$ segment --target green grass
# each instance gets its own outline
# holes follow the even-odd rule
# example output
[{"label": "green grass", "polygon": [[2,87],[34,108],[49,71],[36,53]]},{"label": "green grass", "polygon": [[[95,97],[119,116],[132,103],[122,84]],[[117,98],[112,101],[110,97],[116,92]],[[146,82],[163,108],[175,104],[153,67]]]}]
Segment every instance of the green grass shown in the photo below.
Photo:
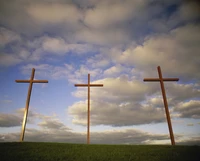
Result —
[{"label": "green grass", "polygon": [[200,146],[177,146],[155,145],[93,145],[77,144],[55,143],[47,143],[25,142],[21,143],[13,142],[11,143],[0,143],[0,160],[3,161],[200,161]]}]

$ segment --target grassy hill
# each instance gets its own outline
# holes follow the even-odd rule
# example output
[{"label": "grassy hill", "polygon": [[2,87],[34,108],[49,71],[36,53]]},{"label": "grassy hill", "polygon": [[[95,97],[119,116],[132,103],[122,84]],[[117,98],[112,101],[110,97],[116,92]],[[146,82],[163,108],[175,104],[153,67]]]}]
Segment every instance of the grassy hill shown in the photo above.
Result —
[{"label": "grassy hill", "polygon": [[0,160],[3,161],[64,161],[200,161],[200,146],[177,146],[155,145],[93,145],[77,144],[55,143],[47,143],[25,142],[21,143],[17,142],[10,143],[0,143]]}]

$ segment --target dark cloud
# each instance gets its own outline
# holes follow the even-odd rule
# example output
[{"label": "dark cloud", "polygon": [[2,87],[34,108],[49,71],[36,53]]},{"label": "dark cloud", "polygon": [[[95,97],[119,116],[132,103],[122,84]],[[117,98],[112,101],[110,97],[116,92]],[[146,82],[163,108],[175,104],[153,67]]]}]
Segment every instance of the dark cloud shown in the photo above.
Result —
[{"label": "dark cloud", "polygon": [[66,128],[64,124],[58,120],[52,119],[42,119],[45,121],[38,123],[38,126],[42,127],[40,128],[51,129],[56,129],[54,130],[58,129],[56,130],[61,129],[68,129],[69,131],[69,128]]},{"label": "dark cloud", "polygon": [[[3,26],[4,31],[2,35],[6,34],[9,39],[3,40],[3,43],[7,43],[7,48],[3,48],[1,50],[1,58],[0,65],[7,66],[15,65],[24,62],[32,62],[42,60],[44,60],[44,55],[54,53],[54,55],[64,55],[64,53],[72,52],[79,53],[87,53],[95,50],[99,52],[98,47],[101,46],[107,47],[120,45],[125,46],[133,42],[141,44],[144,42],[146,36],[155,32],[153,28],[157,27],[156,31],[160,30],[167,33],[177,25],[169,25],[170,23],[177,22],[180,16],[165,16],[173,11],[166,9],[170,6],[177,5],[177,13],[182,5],[181,0],[171,1],[161,1],[127,0],[123,2],[119,0],[115,1],[111,0],[96,1],[92,0],[80,1],[65,1],[61,0],[57,1],[44,0],[40,1],[33,1],[19,0],[21,1],[2,0],[0,6],[0,26]],[[8,43],[18,40],[20,37],[20,42],[12,45]],[[5,52],[8,47],[13,52]],[[195,12],[193,10],[185,8],[189,12]],[[190,53],[197,53],[194,51],[186,51]],[[94,43],[96,47],[89,46]],[[198,15],[193,13],[189,15]],[[184,2],[183,4],[187,6]],[[161,15],[164,15],[164,18]]]},{"label": "dark cloud", "polygon": [[[95,101],[91,101],[91,124],[94,125],[100,125],[121,126],[125,126],[134,125],[145,124],[163,122],[165,121],[165,117],[163,109],[159,108],[157,108],[147,105],[144,106],[137,103],[129,102],[127,102],[123,104],[110,103],[106,102]],[[73,104],[75,105],[70,106],[68,110],[69,114],[73,116],[73,123],[82,125],[86,125],[86,118],[87,114],[85,108],[86,110],[86,105],[83,101],[78,103]]]},{"label": "dark cloud", "polygon": [[145,144],[146,141],[152,141],[163,140],[167,140],[168,138],[168,136],[166,135],[154,135],[140,131],[132,129],[126,129],[128,130],[117,131],[117,130],[106,132],[100,132],[92,133],[91,136],[91,141],[92,141],[96,144]]},{"label": "dark cloud", "polygon": [[[155,134],[155,135],[136,130],[132,129],[129,129],[125,130],[119,130],[100,132],[91,132],[91,143],[94,144],[142,144],[146,141],[148,140],[154,142],[152,141],[161,140],[167,140],[168,136],[167,135],[163,135]],[[86,134],[84,133],[80,133],[72,132],[65,130],[58,130],[54,131],[54,130],[47,131],[43,130],[29,129],[27,127],[25,137],[25,141],[44,142],[58,142],[79,143],[85,143],[86,141]],[[19,133],[11,133],[4,135],[2,134],[0,135],[1,141],[17,141],[19,137]]]},{"label": "dark cloud", "polygon": [[178,145],[196,145],[200,146],[200,137],[191,137],[191,139],[190,139],[183,140],[175,143]]},{"label": "dark cloud", "polygon": [[198,100],[189,100],[191,101],[179,103],[178,105],[173,108],[174,112],[178,112],[179,113],[179,117],[184,118],[188,118],[199,119],[200,117],[200,101]]},{"label": "dark cloud", "polygon": [[[24,114],[24,112],[25,108],[20,108],[11,113],[1,113],[0,116],[0,127],[10,127],[21,126],[23,120]],[[48,116],[43,115],[35,112],[29,109],[28,115],[27,118],[27,123],[32,124],[34,124],[36,119],[39,119],[44,121],[45,122],[41,123],[41,126],[46,127],[52,127],[52,128],[56,125],[61,127],[64,126],[63,124],[56,120],[54,121],[54,125],[53,123],[50,119],[50,118],[55,119],[54,117]]]},{"label": "dark cloud", "polygon": [[119,0],[115,1],[111,0],[95,1],[91,0],[83,1],[75,0],[77,1],[64,1],[60,0],[56,1],[49,1],[45,0],[39,1],[28,1],[22,0],[18,1],[4,0],[1,3],[0,23],[7,28],[29,37],[40,36],[43,32],[62,37],[69,41],[73,41],[75,42],[82,41],[88,43],[102,44],[106,45],[111,44],[118,44],[127,43],[134,39],[142,39],[151,29],[148,21],[168,12],[165,8],[171,5],[180,4],[180,0],[174,1],[168,1],[159,2],[161,1],[127,0],[123,2]]},{"label": "dark cloud", "polygon": [[[127,51],[121,52],[121,56],[119,56],[118,61],[124,64],[134,65],[134,67],[143,72],[143,76],[148,77],[158,77],[156,66],[160,65],[163,73],[163,77],[179,77],[182,82],[195,81],[197,84],[200,77],[198,70],[199,70],[199,63],[200,58],[198,53],[199,49],[199,45],[200,39],[197,33],[199,33],[200,29],[199,24],[189,24],[182,27],[177,28],[173,30],[166,34],[154,34],[150,36],[146,37],[146,39],[143,44],[136,47],[131,47],[126,50]],[[184,70],[183,68],[184,65]]]},{"label": "dark cloud", "polygon": [[[126,129],[122,130],[112,130],[101,132],[91,132],[91,144],[156,144],[157,141],[162,141],[169,142],[166,144],[170,144],[169,136],[165,134],[152,134],[141,131],[134,129]],[[86,143],[86,134],[84,133],[71,132],[66,130],[51,130],[49,131],[33,129],[28,129],[27,127],[25,137],[25,141],[42,142],[55,142],[76,143]],[[9,133],[7,134],[0,134],[0,142],[3,142],[18,141],[20,134],[18,133]],[[182,137],[182,136],[176,134],[177,144],[190,145],[200,145],[198,139],[200,138],[191,137],[191,139],[184,140],[180,141]]]},{"label": "dark cloud", "polygon": [[0,117],[0,127],[9,127],[20,126],[22,121],[22,117],[21,119],[20,117],[13,114],[2,114],[1,112]]},{"label": "dark cloud", "polygon": [[[104,88],[92,89],[91,92],[92,97],[91,104],[91,124],[98,125],[123,126],[155,123],[164,122],[165,120],[165,116],[164,105],[159,82],[153,83],[149,83],[148,85],[138,81],[129,81],[129,77],[119,77],[117,78],[109,78],[101,80],[96,81],[95,83],[100,83],[104,84]],[[199,90],[195,88],[193,84],[179,84],[170,82],[165,84],[169,109],[172,116],[173,117],[195,118],[199,118],[199,110],[197,102],[196,103],[179,103],[188,100],[192,100],[200,96]],[[73,123],[82,125],[86,125],[86,121],[87,113],[86,109],[87,107],[87,103],[83,101],[75,103],[67,109],[69,114],[73,116]],[[76,97],[86,99],[86,90],[82,89],[76,89],[78,90],[72,94]]]},{"label": "dark cloud", "polygon": [[172,102],[173,101],[179,103],[179,102],[192,99],[198,99],[200,96],[200,90],[194,86],[196,85],[194,84],[183,84],[169,83],[171,84],[167,83],[166,82],[165,86],[167,90],[167,93],[170,98],[173,98]]}]

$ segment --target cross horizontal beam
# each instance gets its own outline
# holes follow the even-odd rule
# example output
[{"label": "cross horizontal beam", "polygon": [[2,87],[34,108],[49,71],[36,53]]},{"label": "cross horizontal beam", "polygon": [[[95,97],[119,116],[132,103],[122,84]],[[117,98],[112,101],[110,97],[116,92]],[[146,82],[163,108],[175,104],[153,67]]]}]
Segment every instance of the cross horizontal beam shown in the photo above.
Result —
[{"label": "cross horizontal beam", "polygon": [[31,83],[29,82],[36,83],[48,83],[48,81],[46,80],[15,80],[15,82],[20,83]]},{"label": "cross horizontal beam", "polygon": [[[88,85],[88,84],[79,84],[75,84],[76,87],[80,87],[78,86],[83,87],[87,87]],[[98,86],[103,86],[103,84],[89,84],[90,85],[89,86],[93,87]]]},{"label": "cross horizontal beam", "polygon": [[[146,78],[142,80],[145,81],[162,81],[160,80],[162,79],[156,78]],[[179,81],[179,78],[163,78],[162,80],[164,81]]]}]

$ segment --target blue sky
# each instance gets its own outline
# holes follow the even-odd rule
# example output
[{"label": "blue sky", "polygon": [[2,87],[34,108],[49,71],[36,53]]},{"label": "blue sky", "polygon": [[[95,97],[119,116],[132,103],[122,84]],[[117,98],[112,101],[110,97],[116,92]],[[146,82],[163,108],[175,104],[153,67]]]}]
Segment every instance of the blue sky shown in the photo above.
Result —
[{"label": "blue sky", "polygon": [[123,1],[117,0],[65,0],[39,0],[34,1],[28,0],[2,0],[0,6],[0,126],[0,141],[19,141],[28,88],[29,83],[15,83],[16,79],[30,79],[32,68],[36,68],[35,79],[49,80],[49,84],[34,84],[32,92],[25,135],[25,141],[86,143],[87,99],[87,88],[77,88],[73,84],[82,83],[87,83],[87,76],[90,72],[91,83],[102,83],[105,87],[91,87],[91,144],[171,144],[169,134],[159,82],[143,82],[143,78],[158,77],[157,66],[161,66],[163,77],[171,77],[180,78],[178,82],[165,82],[166,91],[176,144],[200,144],[200,76],[199,72],[200,66],[199,44],[200,40],[200,8],[198,1],[165,0],[161,1],[153,0],[127,0]]}]

